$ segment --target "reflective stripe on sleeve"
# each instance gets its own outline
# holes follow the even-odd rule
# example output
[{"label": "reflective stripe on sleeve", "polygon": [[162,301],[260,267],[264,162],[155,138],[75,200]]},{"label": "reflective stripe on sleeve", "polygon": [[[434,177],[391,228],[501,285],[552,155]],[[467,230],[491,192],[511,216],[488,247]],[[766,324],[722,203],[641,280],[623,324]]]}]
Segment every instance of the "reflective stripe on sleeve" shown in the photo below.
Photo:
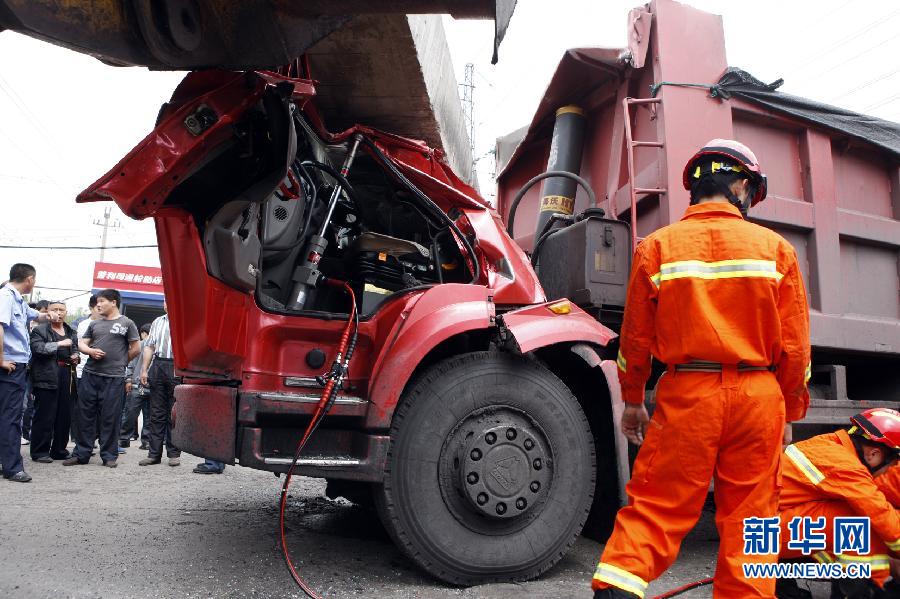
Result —
[{"label": "reflective stripe on sleeve", "polygon": [[807,384],[811,378],[811,361],[806,368],[805,372],[804,383],[805,384]]},{"label": "reflective stripe on sleeve", "polygon": [[776,262],[767,260],[740,259],[711,262],[692,260],[667,263],[661,264],[660,272],[650,277],[651,281],[658,287],[665,281],[683,278],[713,279],[736,278],[767,278],[779,280],[784,276],[776,270]]},{"label": "reflective stripe on sleeve", "polygon": [[813,553],[813,557],[817,562],[825,564],[832,563],[835,561],[829,553],[824,551],[821,551],[814,554]]},{"label": "reflective stripe on sleeve", "polygon": [[837,561],[843,564],[860,563],[869,564],[872,570],[884,570],[890,568],[890,563],[889,556],[881,554],[877,554],[865,556],[851,555],[842,554],[837,556]]},{"label": "reflective stripe on sleeve", "polygon": [[898,539],[892,542],[887,542],[886,544],[889,549],[895,552],[900,552],[900,539]]},{"label": "reflective stripe on sleeve", "polygon": [[593,578],[621,589],[633,593],[642,599],[649,584],[639,577],[613,565],[607,564],[601,562],[598,565]]},{"label": "reflective stripe on sleeve", "polygon": [[795,445],[789,445],[785,450],[785,454],[803,473],[814,485],[818,485],[826,478],[821,472]]},{"label": "reflective stripe on sleeve", "polygon": [[623,373],[627,371],[627,364],[626,360],[619,350],[616,362],[618,367]]}]

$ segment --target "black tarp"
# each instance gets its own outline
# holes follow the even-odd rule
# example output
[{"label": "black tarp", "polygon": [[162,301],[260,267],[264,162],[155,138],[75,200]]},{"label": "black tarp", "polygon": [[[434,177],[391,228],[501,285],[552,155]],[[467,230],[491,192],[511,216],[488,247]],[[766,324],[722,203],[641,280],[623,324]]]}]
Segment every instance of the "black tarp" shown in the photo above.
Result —
[{"label": "black tarp", "polygon": [[890,152],[896,159],[900,160],[900,123],[885,120],[796,96],[776,91],[784,81],[780,79],[770,84],[766,84],[741,69],[729,67],[711,91],[713,95],[726,99],[735,96],[758,105],[833,129],[854,138],[862,140]]}]

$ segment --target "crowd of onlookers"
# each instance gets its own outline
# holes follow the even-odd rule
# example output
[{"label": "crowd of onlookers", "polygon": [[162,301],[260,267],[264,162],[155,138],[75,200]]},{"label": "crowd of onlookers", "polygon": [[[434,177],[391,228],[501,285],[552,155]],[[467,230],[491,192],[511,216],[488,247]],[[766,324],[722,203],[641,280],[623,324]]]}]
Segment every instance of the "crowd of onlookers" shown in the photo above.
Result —
[{"label": "crowd of onlookers", "polygon": [[[116,289],[105,289],[91,296],[89,316],[77,323],[68,324],[66,302],[42,300],[31,304],[24,299],[35,287],[36,271],[31,265],[18,263],[11,268],[8,281],[0,286],[0,426],[0,461],[3,477],[14,482],[31,482],[23,464],[22,447],[28,445],[31,460],[42,463],[61,461],[63,466],[84,465],[97,453],[105,467],[116,468],[119,455],[126,453],[132,441],[140,441],[139,449],[148,451],[139,466],[161,464],[164,447],[169,466],[180,466],[180,451],[171,440],[171,415],[177,378],[167,313],[138,328],[133,321],[122,313],[122,297]],[[195,473],[214,474],[224,471],[224,463],[207,460],[193,468]],[[75,446],[69,451],[70,439]]]}]

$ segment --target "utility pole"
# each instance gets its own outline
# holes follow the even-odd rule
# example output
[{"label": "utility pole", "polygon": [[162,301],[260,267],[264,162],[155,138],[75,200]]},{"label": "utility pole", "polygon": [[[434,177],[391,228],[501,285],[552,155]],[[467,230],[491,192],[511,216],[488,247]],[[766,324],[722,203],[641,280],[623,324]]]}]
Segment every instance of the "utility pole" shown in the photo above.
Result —
[{"label": "utility pole", "polygon": [[460,86],[462,89],[462,95],[461,100],[469,138],[470,154],[472,158],[471,169],[471,178],[473,182],[477,181],[475,152],[474,107],[474,63],[465,64],[464,81]]},{"label": "utility pole", "polygon": [[121,228],[121,222],[117,219],[110,223],[112,208],[108,206],[103,209],[104,210],[102,222],[98,219],[93,220],[93,224],[102,227],[100,262],[105,262],[105,252],[107,244],[108,228]]}]

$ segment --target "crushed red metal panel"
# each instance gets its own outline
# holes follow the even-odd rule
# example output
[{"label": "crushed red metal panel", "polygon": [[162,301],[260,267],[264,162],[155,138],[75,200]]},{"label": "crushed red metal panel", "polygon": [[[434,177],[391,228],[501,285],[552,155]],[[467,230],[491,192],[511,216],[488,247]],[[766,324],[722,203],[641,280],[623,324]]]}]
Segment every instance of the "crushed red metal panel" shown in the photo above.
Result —
[{"label": "crushed red metal panel", "polygon": [[551,311],[549,307],[559,302],[547,302],[508,312],[503,315],[503,323],[512,336],[522,353],[527,353],[546,346],[567,342],[588,341],[602,347],[608,345],[610,341],[617,337],[615,333],[575,305],[570,303],[566,308],[569,312],[557,314]]},{"label": "crushed red metal panel", "polygon": [[[266,72],[263,76],[219,71],[202,71],[188,74],[173,95],[173,102],[166,107],[166,114],[159,126],[122,159],[117,165],[77,197],[78,202],[102,201],[111,199],[117,202],[124,213],[134,218],[144,218],[153,214],[180,183],[202,160],[206,159],[211,148],[233,137],[234,115],[240,115],[260,100],[265,92],[273,88],[265,81],[275,76]],[[293,93],[305,99],[315,95],[311,82],[281,77],[279,83],[291,84]],[[205,108],[209,110],[210,120],[205,129],[192,131],[185,124],[191,116]]]},{"label": "crushed red metal panel", "polygon": [[226,286],[221,282],[208,276],[201,239],[190,214],[182,210],[168,209],[156,215],[155,220],[162,270],[165,274],[164,280],[176,367],[185,373],[200,377],[212,376],[220,378],[240,375],[240,365],[247,348],[246,315],[253,299]]}]

